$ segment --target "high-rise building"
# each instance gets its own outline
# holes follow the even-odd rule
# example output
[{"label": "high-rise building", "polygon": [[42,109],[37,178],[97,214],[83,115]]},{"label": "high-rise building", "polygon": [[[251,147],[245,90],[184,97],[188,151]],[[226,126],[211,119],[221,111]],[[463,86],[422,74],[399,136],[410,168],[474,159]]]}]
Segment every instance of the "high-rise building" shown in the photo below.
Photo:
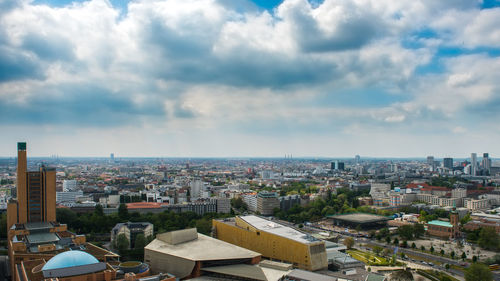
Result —
[{"label": "high-rise building", "polygon": [[475,153],[471,153],[471,167],[470,174],[474,176],[478,175],[477,174],[477,154]]},{"label": "high-rise building", "polygon": [[[36,171],[27,171],[26,143],[22,142],[18,144],[17,183],[17,198],[9,201],[7,208],[7,219],[9,262],[13,280],[31,280],[30,277],[26,278],[26,271],[32,272],[33,267],[28,266],[37,260],[37,266],[43,263],[59,253],[74,249],[79,249],[92,254],[99,262],[117,261],[119,256],[109,251],[86,242],[85,235],[78,235],[67,230],[67,225],[56,222],[56,173],[55,169],[42,166]],[[51,277],[63,277],[53,275]],[[28,276],[34,277],[30,273]]]},{"label": "high-rise building", "polygon": [[360,155],[356,155],[354,160],[355,164],[360,164],[361,160],[360,159]]},{"label": "high-rise building", "polygon": [[427,156],[427,164],[431,166],[434,164],[434,156]]},{"label": "high-rise building", "polygon": [[444,158],[443,161],[443,167],[451,170],[452,168],[453,170],[453,158]]},{"label": "high-rise building", "polygon": [[114,163],[115,160],[114,153],[111,153],[110,156],[110,162],[113,163]]},{"label": "high-rise building", "polygon": [[482,169],[483,169],[489,174],[491,171],[491,160],[488,153],[483,153],[483,158],[481,163]]},{"label": "high-rise building", "polygon": [[9,204],[8,210],[9,214],[8,219],[8,230],[14,223],[43,222],[47,222],[56,221],[56,172],[54,168],[46,167],[42,165],[38,171],[27,171],[26,142],[18,142],[17,177],[17,200],[12,200]]}]

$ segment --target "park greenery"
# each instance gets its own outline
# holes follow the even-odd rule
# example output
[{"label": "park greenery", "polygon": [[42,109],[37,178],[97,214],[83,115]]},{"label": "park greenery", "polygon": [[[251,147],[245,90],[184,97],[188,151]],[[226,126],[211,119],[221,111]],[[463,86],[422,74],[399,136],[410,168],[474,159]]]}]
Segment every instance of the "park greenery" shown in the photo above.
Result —
[{"label": "park greenery", "polygon": [[487,266],[481,263],[473,263],[470,267],[465,270],[465,280],[468,281],[489,281],[493,280],[493,276],[491,272]]},{"label": "park greenery", "polygon": [[110,234],[111,230],[117,223],[130,221],[131,222],[149,222],[154,225],[155,233],[159,233],[192,227],[196,227],[200,233],[206,234],[210,234],[211,230],[211,220],[217,218],[227,217],[228,215],[213,213],[208,213],[202,216],[192,212],[177,213],[169,211],[165,211],[161,213],[149,213],[143,214],[134,212],[129,214],[125,204],[121,204],[117,213],[105,215],[102,207],[98,204],[93,212],[80,214],[66,208],[57,208],[56,213],[57,219],[60,223],[67,224],[69,229],[77,233],[83,233],[89,236],[99,236],[95,234]]},{"label": "park greenery", "polygon": [[467,239],[470,242],[477,243],[480,247],[484,249],[496,251],[500,250],[500,236],[496,232],[494,228],[490,227],[483,227],[472,231],[465,231]]},{"label": "park greenery", "polygon": [[281,210],[277,207],[274,211],[274,215],[280,219],[292,222],[296,224],[300,224],[306,222],[321,220],[324,216],[339,214],[360,212],[365,213],[369,213],[387,216],[394,214],[394,211],[384,210],[378,210],[365,206],[359,206],[358,197],[368,195],[368,191],[354,191],[347,188],[337,189],[337,194],[335,194],[331,191],[327,191],[324,198],[318,198],[304,206],[297,204],[288,210]]}]

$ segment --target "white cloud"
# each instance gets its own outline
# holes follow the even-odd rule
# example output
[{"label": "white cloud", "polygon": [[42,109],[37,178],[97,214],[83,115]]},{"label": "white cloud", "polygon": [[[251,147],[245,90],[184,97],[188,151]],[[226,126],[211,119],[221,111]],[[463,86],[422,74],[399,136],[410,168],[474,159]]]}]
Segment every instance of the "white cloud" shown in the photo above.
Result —
[{"label": "white cloud", "polygon": [[[500,59],[484,54],[434,58],[439,47],[498,48],[500,40],[500,9],[479,10],[477,1],[447,1],[327,0],[316,6],[305,0],[286,0],[273,11],[263,11],[247,6],[243,9],[209,0],[130,1],[126,14],[121,14],[106,0],[92,0],[59,8],[24,2],[0,14],[0,63],[8,66],[9,73],[0,72],[0,126],[45,124],[61,128],[72,122],[86,130],[84,137],[112,127],[123,137],[135,128],[143,133],[162,136],[168,132],[176,132],[179,143],[183,143],[189,129],[215,135],[221,134],[242,140],[255,134],[275,135],[267,142],[281,141],[280,132],[302,140],[310,133],[325,139],[342,133],[368,131],[375,128],[392,134],[401,133],[408,139],[419,129],[429,133],[441,129],[463,134],[473,131],[468,123],[458,126],[464,118],[489,123],[499,120],[494,110],[500,103]],[[443,72],[421,74],[417,70],[435,59],[443,66]],[[357,101],[344,93],[350,91],[370,92]],[[418,34],[427,28],[436,34],[424,39]],[[478,112],[491,114],[484,120]],[[417,47],[408,47],[408,41],[415,43]],[[130,141],[140,142],[141,138],[134,138]]]}]

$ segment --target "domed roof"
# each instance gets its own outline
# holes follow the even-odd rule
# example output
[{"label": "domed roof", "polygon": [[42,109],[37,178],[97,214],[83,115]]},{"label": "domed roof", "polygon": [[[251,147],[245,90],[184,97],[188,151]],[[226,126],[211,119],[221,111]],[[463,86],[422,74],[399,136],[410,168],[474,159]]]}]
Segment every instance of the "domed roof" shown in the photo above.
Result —
[{"label": "domed roof", "polygon": [[69,251],[63,252],[53,257],[43,266],[42,270],[50,270],[70,267],[86,265],[99,263],[99,261],[93,256],[85,252],[76,250],[71,250]]}]

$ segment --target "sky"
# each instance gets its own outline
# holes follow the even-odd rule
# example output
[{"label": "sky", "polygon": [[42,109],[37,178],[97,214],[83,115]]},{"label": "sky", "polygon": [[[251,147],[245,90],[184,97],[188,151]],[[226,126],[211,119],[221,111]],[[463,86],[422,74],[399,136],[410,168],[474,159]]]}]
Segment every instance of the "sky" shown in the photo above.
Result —
[{"label": "sky", "polygon": [[29,156],[108,156],[111,152],[117,157],[274,157],[290,154],[294,156],[349,157],[356,155],[375,157],[467,157],[472,152],[489,152],[492,157],[500,156],[500,0],[323,0],[254,0],[98,0],[82,1],[60,0],[0,0],[0,156],[15,156],[17,141],[27,141]]}]

